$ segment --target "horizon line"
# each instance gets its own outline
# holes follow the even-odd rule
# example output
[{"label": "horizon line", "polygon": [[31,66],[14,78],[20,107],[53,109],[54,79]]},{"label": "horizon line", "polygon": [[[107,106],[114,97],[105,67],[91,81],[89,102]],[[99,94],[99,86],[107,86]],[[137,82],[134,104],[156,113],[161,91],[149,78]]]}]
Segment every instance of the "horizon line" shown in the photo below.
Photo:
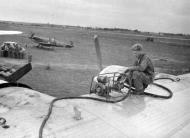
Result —
[{"label": "horizon line", "polygon": [[75,25],[57,24],[46,22],[48,23],[32,22],[19,21],[7,20],[0,20],[0,22],[9,22],[16,23],[20,24],[18,23],[31,24],[36,24],[47,25],[62,26],[74,27],[87,28],[88,30],[88,27],[91,29],[99,30],[97,29],[107,31],[107,30],[104,29],[108,29],[108,31],[112,31],[118,30],[123,31],[132,31],[138,33],[147,33],[160,34],[173,35],[186,36],[190,36],[190,34],[189,33],[185,34],[187,33],[177,33],[163,32],[145,31],[137,29],[119,28],[121,27],[105,27],[93,26],[89,26]]}]

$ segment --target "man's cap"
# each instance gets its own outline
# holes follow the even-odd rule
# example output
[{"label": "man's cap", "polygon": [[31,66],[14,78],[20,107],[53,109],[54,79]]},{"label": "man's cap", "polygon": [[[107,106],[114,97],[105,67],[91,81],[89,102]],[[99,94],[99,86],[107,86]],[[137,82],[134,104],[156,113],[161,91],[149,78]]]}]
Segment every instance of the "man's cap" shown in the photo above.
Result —
[{"label": "man's cap", "polygon": [[131,47],[132,52],[133,51],[142,51],[143,47],[143,45],[139,43],[137,43],[135,44]]}]

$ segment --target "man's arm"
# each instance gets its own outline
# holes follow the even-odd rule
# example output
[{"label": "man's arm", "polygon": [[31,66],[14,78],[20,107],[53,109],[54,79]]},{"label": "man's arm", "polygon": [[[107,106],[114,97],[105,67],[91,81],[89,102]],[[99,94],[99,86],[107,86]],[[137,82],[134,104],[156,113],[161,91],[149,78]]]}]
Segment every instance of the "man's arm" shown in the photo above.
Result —
[{"label": "man's arm", "polygon": [[147,67],[148,65],[148,61],[146,57],[145,60],[144,58],[139,66],[132,66],[128,68],[125,72],[132,71],[139,71],[143,72]]}]

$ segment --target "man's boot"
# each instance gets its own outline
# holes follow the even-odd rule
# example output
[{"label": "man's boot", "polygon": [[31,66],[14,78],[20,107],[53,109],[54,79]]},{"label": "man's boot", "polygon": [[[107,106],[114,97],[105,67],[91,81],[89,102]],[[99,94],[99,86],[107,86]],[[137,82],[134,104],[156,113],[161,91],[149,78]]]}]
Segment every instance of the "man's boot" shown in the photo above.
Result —
[{"label": "man's boot", "polygon": [[139,95],[143,95],[144,93],[144,89],[140,89],[142,90],[136,90],[133,92],[132,93],[132,94]]}]

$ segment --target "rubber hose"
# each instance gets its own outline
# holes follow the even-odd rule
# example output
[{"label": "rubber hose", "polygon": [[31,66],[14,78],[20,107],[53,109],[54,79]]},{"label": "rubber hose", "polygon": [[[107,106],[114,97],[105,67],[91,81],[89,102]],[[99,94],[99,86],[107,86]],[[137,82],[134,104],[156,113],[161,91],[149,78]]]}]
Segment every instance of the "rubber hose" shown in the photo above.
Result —
[{"label": "rubber hose", "polygon": [[40,127],[39,134],[39,138],[42,138],[43,133],[43,129],[52,112],[53,105],[56,101],[66,99],[86,99],[98,101],[102,102],[111,103],[115,103],[120,102],[124,100],[128,97],[131,92],[132,84],[130,79],[129,84],[130,88],[129,88],[128,92],[125,96],[118,100],[107,100],[91,97],[69,97],[55,98],[55,99],[51,101],[49,108],[48,113],[44,119]]},{"label": "rubber hose", "polygon": [[[92,97],[69,97],[55,98],[55,99],[51,101],[49,108],[48,113],[44,119],[40,127],[39,132],[39,138],[42,138],[43,133],[43,129],[52,112],[53,106],[55,102],[60,100],[67,99],[86,99],[98,101],[102,102],[111,103],[115,103],[120,102],[126,99],[134,88],[132,88],[132,83],[130,78],[129,80],[129,86],[127,86],[129,89],[127,94],[122,98],[118,100],[108,100],[110,101],[106,100]],[[145,92],[144,91],[144,95],[151,96],[151,97],[160,98],[167,99],[171,98],[173,94],[171,90],[159,84],[155,83],[153,83],[153,84],[166,90],[167,92],[168,90],[169,96],[165,96],[157,95]],[[157,78],[156,80],[162,79],[166,79],[167,78]],[[169,78],[168,79],[169,79],[173,81],[174,81],[173,79]]]}]

